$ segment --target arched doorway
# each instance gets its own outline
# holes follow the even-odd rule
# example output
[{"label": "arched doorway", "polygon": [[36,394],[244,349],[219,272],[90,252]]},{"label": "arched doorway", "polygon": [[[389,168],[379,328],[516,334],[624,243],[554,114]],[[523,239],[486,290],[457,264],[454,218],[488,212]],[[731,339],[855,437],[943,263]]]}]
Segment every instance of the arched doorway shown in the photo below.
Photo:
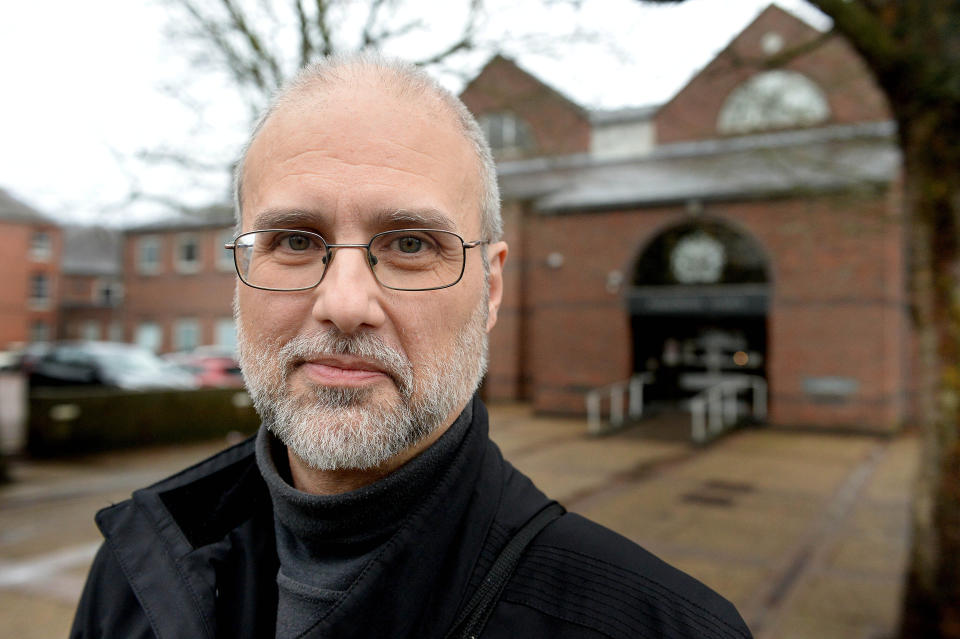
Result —
[{"label": "arched doorway", "polygon": [[759,243],[748,235],[719,220],[699,218],[669,228],[652,239],[637,259],[626,297],[632,326],[634,373],[648,373],[648,384],[645,395],[649,403],[676,404],[725,379],[746,374],[766,377],[767,341],[767,317],[770,293],[768,261]]}]

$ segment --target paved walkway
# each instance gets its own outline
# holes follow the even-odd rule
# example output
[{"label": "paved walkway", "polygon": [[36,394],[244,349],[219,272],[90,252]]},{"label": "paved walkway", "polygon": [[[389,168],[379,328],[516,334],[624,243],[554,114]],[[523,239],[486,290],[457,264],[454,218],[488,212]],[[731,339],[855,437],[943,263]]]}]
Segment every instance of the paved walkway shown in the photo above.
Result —
[{"label": "paved walkway", "polygon": [[[630,431],[602,438],[587,438],[583,420],[533,417],[524,405],[503,405],[492,408],[493,436],[509,459],[548,493],[572,509],[617,530],[723,593],[737,605],[758,639],[883,639],[895,629],[907,546],[909,493],[917,465],[918,441],[908,434],[891,440],[762,430],[741,431],[701,451],[677,442],[643,439]],[[135,488],[155,480],[222,447],[222,441],[205,444],[101,455],[73,461],[18,463],[13,468],[16,484],[0,488],[0,634],[21,639],[65,637],[88,564],[100,537],[91,521],[94,510],[125,497]]]}]

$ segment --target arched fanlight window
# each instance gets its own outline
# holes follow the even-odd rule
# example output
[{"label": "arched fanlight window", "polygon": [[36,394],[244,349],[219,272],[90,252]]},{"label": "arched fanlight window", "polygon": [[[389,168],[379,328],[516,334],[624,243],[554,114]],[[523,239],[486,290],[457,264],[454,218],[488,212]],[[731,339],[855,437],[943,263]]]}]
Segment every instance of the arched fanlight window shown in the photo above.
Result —
[{"label": "arched fanlight window", "polygon": [[737,230],[718,220],[703,219],[682,223],[666,230],[652,240],[636,263],[632,280],[635,286],[668,286],[765,283],[769,280],[767,259],[759,244],[750,236]]},{"label": "arched fanlight window", "polygon": [[729,96],[720,112],[717,127],[720,134],[740,134],[757,131],[816,125],[830,118],[829,105],[821,89],[811,80],[798,72],[782,70],[774,70],[755,75],[735,89]]},{"label": "arched fanlight window", "polygon": [[495,155],[499,157],[520,155],[533,149],[533,137],[528,125],[511,112],[503,111],[501,112],[487,113],[480,116],[478,121]]}]

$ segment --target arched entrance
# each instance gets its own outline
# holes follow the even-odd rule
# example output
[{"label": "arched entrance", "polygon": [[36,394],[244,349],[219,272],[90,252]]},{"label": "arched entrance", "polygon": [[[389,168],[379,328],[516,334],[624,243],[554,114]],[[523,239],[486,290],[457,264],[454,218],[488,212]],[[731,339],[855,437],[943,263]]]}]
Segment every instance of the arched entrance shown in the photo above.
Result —
[{"label": "arched entrance", "polygon": [[698,218],[669,228],[650,241],[637,260],[626,298],[631,320],[635,372],[649,374],[645,396],[649,403],[674,404],[726,379],[746,374],[766,377],[767,317],[770,292],[768,263],[763,250],[752,237],[719,220]]}]

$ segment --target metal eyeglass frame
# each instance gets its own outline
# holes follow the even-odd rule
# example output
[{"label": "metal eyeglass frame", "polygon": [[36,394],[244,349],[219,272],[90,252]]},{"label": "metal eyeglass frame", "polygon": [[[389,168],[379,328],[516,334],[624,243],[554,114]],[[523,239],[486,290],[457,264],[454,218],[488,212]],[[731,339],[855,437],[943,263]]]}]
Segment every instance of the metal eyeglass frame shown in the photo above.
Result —
[{"label": "metal eyeglass frame", "polygon": [[[466,243],[461,236],[455,232],[432,228],[408,228],[383,231],[372,236],[368,243],[364,244],[345,243],[341,244],[330,244],[321,235],[315,232],[288,228],[286,229],[258,229],[239,234],[232,242],[224,244],[224,249],[233,251],[235,269],[240,280],[249,287],[261,290],[280,292],[294,292],[314,289],[322,282],[333,259],[333,249],[346,248],[366,249],[367,255],[366,262],[375,280],[380,286],[392,290],[417,292],[424,291],[438,290],[454,286],[461,280],[465,271],[466,257],[466,250],[490,243],[490,240],[478,240]],[[375,267],[376,259],[371,250],[372,245],[377,238],[389,234],[403,232],[418,232],[443,233],[457,238],[462,245],[463,255],[460,272],[454,281],[447,285],[424,288],[405,288],[390,286],[382,282],[378,276]],[[245,235],[261,232],[295,232],[318,238],[326,249],[326,253],[323,259],[324,268],[318,281],[310,286],[295,288],[272,288],[254,285],[247,281],[241,271],[237,256],[237,240]]]}]

